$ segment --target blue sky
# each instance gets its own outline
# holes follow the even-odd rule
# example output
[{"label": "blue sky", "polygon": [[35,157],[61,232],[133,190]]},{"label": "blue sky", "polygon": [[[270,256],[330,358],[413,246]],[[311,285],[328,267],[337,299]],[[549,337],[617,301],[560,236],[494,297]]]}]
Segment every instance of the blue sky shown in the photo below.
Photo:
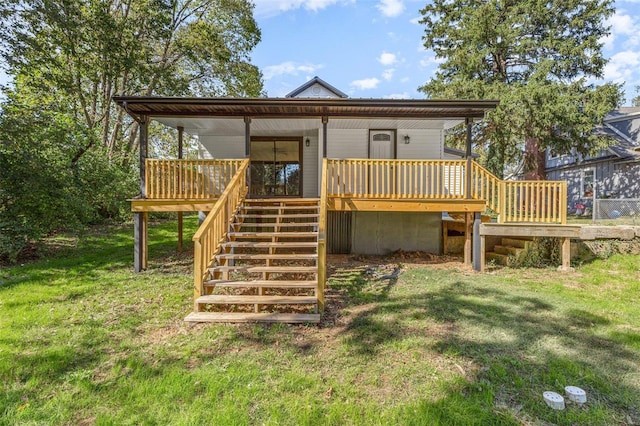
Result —
[{"label": "blue sky", "polygon": [[[252,55],[254,63],[263,71],[265,88],[269,96],[281,97],[316,75],[354,98],[425,98],[416,88],[427,82],[437,66],[434,55],[423,48],[421,39],[423,32],[419,11],[429,0],[253,0],[256,4],[255,15],[262,32],[262,40]],[[605,80],[624,84],[627,105],[637,93],[635,88],[640,85],[640,0],[617,0],[616,13],[610,20],[612,34],[604,40],[604,54],[610,60],[605,69]],[[0,70],[0,84],[6,83],[6,78]]]},{"label": "blue sky", "polygon": [[[253,61],[263,72],[266,92],[273,97],[281,97],[316,75],[352,97],[361,98],[425,98],[417,89],[430,78],[437,66],[433,53],[425,50],[422,45],[423,26],[418,23],[420,16],[419,10],[425,5],[427,0],[253,0],[256,4],[255,16],[262,33],[262,41],[254,51]],[[616,13],[610,20],[612,34],[604,40],[604,54],[610,60],[605,70],[605,80],[624,84],[627,105],[636,94],[636,86],[640,85],[640,0],[617,0]]]}]

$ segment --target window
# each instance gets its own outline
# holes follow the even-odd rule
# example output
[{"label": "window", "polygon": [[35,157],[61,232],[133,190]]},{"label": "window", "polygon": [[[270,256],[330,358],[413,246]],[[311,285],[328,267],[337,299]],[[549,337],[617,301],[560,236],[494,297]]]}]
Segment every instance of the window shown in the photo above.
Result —
[{"label": "window", "polygon": [[594,185],[595,177],[595,173],[593,169],[588,170],[584,170],[582,173],[582,190],[581,192],[583,197],[593,197]]}]

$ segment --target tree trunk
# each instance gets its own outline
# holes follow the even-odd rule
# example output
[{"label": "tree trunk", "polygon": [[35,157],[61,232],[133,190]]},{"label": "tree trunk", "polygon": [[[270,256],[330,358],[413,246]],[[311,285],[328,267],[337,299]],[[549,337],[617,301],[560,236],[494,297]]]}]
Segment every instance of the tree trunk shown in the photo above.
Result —
[{"label": "tree trunk", "polygon": [[546,159],[544,150],[540,149],[539,139],[532,137],[526,137],[525,142],[524,171],[524,180],[545,180]]}]

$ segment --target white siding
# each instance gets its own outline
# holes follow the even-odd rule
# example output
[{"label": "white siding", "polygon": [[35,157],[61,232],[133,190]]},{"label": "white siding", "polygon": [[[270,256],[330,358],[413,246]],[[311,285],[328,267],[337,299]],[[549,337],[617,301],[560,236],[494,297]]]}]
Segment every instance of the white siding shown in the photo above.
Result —
[{"label": "white siding", "polygon": [[303,169],[303,197],[309,197],[311,198],[319,196],[318,189],[319,184],[318,153],[318,139],[315,135],[309,137],[305,137],[304,140],[309,139],[311,144],[308,148],[304,142],[302,145]]},{"label": "white siding", "polygon": [[232,159],[238,159],[245,158],[245,140],[244,136],[205,136],[199,136],[200,146],[200,152],[201,158]]},{"label": "white siding", "polygon": [[[397,129],[397,159],[441,159],[444,157],[443,148],[443,134],[441,130],[433,129],[417,129],[409,130]],[[410,143],[405,145],[404,141],[405,134],[410,136]]]},{"label": "white siding", "polygon": [[328,129],[327,134],[327,157],[337,159],[364,158],[368,158],[368,147],[369,129]]},{"label": "white siding", "polygon": [[306,89],[294,97],[297,98],[338,98],[338,96],[333,92],[329,90],[320,84],[316,83],[310,87]]}]

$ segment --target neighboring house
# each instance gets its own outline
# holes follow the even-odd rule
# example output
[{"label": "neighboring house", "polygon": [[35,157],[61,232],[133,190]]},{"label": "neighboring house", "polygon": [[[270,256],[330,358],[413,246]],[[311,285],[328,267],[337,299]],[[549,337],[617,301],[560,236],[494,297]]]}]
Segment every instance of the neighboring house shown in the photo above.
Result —
[{"label": "neighboring house", "polygon": [[568,209],[572,211],[581,210],[581,206],[592,207],[594,194],[597,199],[605,198],[628,199],[640,199],[640,107],[624,107],[611,112],[605,117],[603,125],[595,131],[612,139],[612,143],[608,148],[600,150],[597,155],[583,157],[576,154],[557,154],[554,150],[548,149],[546,155],[546,179],[551,180],[566,180],[568,187]]},{"label": "neighboring house", "polygon": [[[113,100],[140,124],[140,196],[132,201],[135,238],[134,270],[140,271],[147,268],[147,229],[149,212],[209,211],[194,237],[194,312],[189,321],[263,320],[268,321],[318,322],[323,303],[327,253],[384,254],[397,250],[442,253],[444,212],[462,218],[459,228],[464,236],[464,261],[480,271],[483,253],[479,231],[481,215],[488,207],[497,213],[499,222],[566,223],[566,209],[560,207],[567,194],[565,182],[518,183],[501,181],[465,154],[471,152],[472,123],[497,106],[499,101],[364,99],[350,99],[342,92],[317,77],[292,91],[286,98],[183,98],[116,96]],[[149,120],[177,129],[178,159],[147,159]],[[465,151],[444,147],[446,132],[461,124],[467,126]],[[181,160],[183,132],[198,138],[200,160]],[[312,304],[313,316],[281,314],[280,304]],[[275,287],[297,292],[313,288],[311,297],[272,292]],[[233,281],[235,272],[253,274],[252,281]],[[220,287],[233,287],[237,293],[215,295]],[[220,303],[230,307],[231,311],[219,315],[214,312]],[[237,304],[252,306],[252,313],[234,311]],[[261,266],[237,265],[241,262],[262,262]],[[276,306],[265,314],[264,306]]]}]

